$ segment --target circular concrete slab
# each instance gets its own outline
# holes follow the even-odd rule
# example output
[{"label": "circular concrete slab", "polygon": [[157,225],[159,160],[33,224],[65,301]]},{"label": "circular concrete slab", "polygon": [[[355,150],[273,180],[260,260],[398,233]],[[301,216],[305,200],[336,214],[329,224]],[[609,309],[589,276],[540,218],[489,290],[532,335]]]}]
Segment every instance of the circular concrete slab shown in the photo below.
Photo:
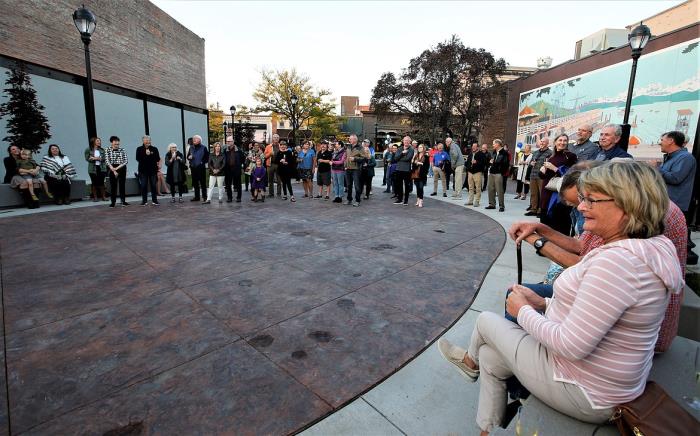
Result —
[{"label": "circular concrete slab", "polygon": [[186,433],[286,434],[299,430],[352,400],[403,366],[445,330],[469,307],[486,273],[502,249],[506,237],[501,227],[485,215],[431,200],[421,209],[394,204],[381,192],[357,208],[299,197],[297,204],[274,199],[261,203],[199,205],[192,203],[110,209],[105,206],[62,211],[0,220],[3,290],[9,384],[9,406],[13,433],[28,431],[45,434],[102,433],[112,430],[170,434]]}]

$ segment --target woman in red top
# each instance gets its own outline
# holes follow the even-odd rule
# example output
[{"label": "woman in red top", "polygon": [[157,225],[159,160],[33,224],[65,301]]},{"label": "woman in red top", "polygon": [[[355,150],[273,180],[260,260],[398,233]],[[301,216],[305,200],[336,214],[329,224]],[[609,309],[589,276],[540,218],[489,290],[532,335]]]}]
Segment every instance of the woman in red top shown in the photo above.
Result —
[{"label": "woman in red top", "polygon": [[[559,134],[554,141],[554,154],[544,163],[540,169],[540,177],[542,180],[542,188],[540,194],[540,207],[542,211],[542,216],[541,221],[557,229],[557,230],[570,228],[570,221],[561,225],[557,225],[551,222],[551,218],[548,215],[550,201],[554,192],[546,189],[548,182],[554,177],[562,177],[568,169],[576,163],[578,157],[572,152],[568,151],[568,145],[569,139],[567,134]],[[561,233],[567,233],[566,231]]]}]

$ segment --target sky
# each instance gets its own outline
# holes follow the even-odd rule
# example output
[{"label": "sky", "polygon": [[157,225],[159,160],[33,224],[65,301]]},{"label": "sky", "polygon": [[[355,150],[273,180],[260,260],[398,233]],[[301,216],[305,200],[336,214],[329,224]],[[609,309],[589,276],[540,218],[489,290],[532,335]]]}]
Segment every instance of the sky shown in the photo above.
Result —
[{"label": "sky", "polygon": [[313,86],[330,90],[339,107],[340,96],[359,96],[361,104],[369,104],[372,90],[382,73],[390,71],[399,74],[413,57],[456,33],[467,46],[486,49],[512,66],[535,67],[539,57],[550,56],[554,66],[573,58],[576,41],[604,28],[623,28],[682,2],[677,0],[668,1],[308,1],[210,1],[150,0],[156,5],[205,40],[207,103],[227,108],[232,105],[256,106],[252,95],[263,69],[281,70],[294,68],[309,77]]}]

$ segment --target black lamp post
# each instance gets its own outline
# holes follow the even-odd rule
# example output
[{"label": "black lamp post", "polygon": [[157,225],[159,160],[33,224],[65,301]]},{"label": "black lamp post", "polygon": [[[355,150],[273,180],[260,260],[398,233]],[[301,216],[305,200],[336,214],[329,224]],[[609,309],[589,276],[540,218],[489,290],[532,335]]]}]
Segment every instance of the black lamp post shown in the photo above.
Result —
[{"label": "black lamp post", "polygon": [[236,107],[232,105],[230,108],[231,116],[232,120],[230,125],[231,129],[232,142],[235,144],[235,117]]},{"label": "black lamp post", "polygon": [[632,50],[631,56],[633,61],[632,64],[628,90],[624,113],[622,128],[622,135],[617,145],[627,151],[631,129],[629,122],[629,118],[631,107],[633,92],[638,60],[641,55],[643,50],[651,37],[651,31],[649,27],[641,23],[633,29],[629,36],[629,43]]},{"label": "black lamp post", "polygon": [[227,137],[227,132],[228,124],[225,120],[223,123],[223,142],[225,145]]},{"label": "black lamp post", "polygon": [[291,96],[292,112],[292,130],[293,128],[292,136],[292,148],[296,147],[296,128],[297,130],[296,121],[296,107],[298,102],[298,98],[296,94],[295,94]]},{"label": "black lamp post", "polygon": [[96,27],[96,17],[93,12],[87,9],[84,5],[73,13],[73,20],[76,27],[80,33],[82,41],[84,45],[86,70],[87,93],[86,104],[88,128],[88,137],[97,137],[96,123],[93,88],[91,70],[89,46],[91,41],[91,37]]}]

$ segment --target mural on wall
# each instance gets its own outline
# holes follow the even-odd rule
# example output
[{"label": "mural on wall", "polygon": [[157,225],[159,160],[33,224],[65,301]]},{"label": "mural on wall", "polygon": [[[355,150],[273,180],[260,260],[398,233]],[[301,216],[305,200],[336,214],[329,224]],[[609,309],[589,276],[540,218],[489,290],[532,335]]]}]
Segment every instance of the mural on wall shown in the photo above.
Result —
[{"label": "mural on wall", "polygon": [[[688,139],[688,149],[692,151],[700,109],[700,55],[699,39],[642,56],[639,60],[629,121],[631,126],[629,152],[639,159],[658,159],[661,155],[658,144],[661,134],[667,131],[676,130],[683,131]],[[622,123],[631,66],[631,59],[617,64],[522,93],[520,97],[517,134],[517,143],[532,144],[545,135],[552,138],[561,133],[567,133],[572,141],[576,141],[577,127],[587,123],[593,127],[593,141],[597,140],[600,129],[607,123]]]}]

